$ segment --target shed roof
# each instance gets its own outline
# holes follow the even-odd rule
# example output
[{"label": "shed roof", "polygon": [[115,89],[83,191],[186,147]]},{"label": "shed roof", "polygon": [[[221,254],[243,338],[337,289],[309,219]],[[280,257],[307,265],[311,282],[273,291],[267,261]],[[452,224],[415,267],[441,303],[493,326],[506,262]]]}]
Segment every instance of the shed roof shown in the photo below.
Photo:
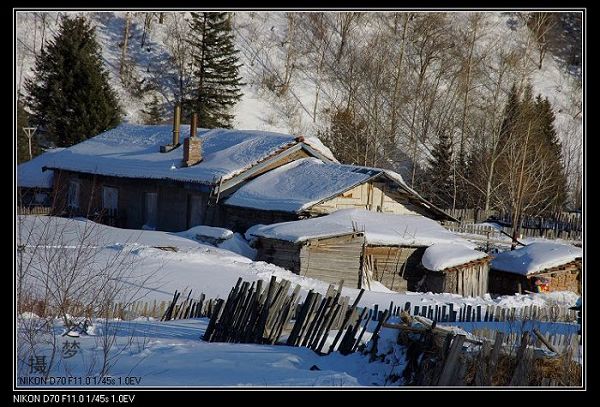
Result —
[{"label": "shed roof", "polygon": [[436,243],[426,249],[421,262],[426,269],[433,271],[441,271],[445,269],[457,266],[487,257],[486,253],[478,251],[459,243]]},{"label": "shed roof", "polygon": [[[294,147],[304,148],[326,159],[334,159],[331,153],[317,138],[307,137],[299,140],[293,135],[254,130],[198,129],[198,135],[203,141],[203,161],[191,167],[184,167],[182,163],[183,153],[182,146],[166,153],[159,152],[160,146],[172,143],[172,129],[170,125],[148,125],[122,124],[114,128],[57,153],[54,162],[46,167],[52,169],[58,169],[120,177],[134,178],[165,179],[215,185],[221,180],[231,179],[276,154]],[[180,135],[182,140],[189,135],[189,125],[182,125]]]},{"label": "shed roof", "polygon": [[297,243],[316,238],[322,238],[354,233],[356,225],[358,231],[363,231],[367,243],[375,245],[426,247],[436,243],[449,242],[456,242],[461,243],[468,247],[474,247],[473,244],[449,231],[433,220],[420,215],[401,215],[373,212],[360,209],[343,209],[325,216],[296,221],[279,223],[270,225],[257,225],[250,228],[246,233],[247,238],[262,237],[288,241]]},{"label": "shed roof", "polygon": [[507,251],[499,254],[491,261],[491,269],[523,275],[527,275],[542,271],[546,269],[559,266],[565,264],[582,257],[582,249],[571,245],[548,242],[536,242],[528,245],[511,251]]}]

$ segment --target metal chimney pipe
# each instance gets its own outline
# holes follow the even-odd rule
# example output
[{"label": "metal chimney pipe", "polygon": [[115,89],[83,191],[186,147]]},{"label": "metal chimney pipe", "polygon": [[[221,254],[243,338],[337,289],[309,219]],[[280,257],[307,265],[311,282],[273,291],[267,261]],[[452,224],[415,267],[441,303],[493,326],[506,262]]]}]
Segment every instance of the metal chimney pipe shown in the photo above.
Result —
[{"label": "metal chimney pipe", "polygon": [[181,106],[177,103],[174,108],[173,127],[173,146],[175,146],[179,145],[180,126]]},{"label": "metal chimney pipe", "polygon": [[197,135],[197,113],[194,112],[191,119],[190,133],[190,137],[196,137]]}]

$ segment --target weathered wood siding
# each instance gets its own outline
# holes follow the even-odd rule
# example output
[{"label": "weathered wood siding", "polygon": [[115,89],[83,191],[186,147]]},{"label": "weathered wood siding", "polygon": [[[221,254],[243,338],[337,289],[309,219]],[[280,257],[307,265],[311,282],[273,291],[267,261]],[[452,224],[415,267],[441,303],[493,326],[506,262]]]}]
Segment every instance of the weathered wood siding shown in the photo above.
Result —
[{"label": "weathered wood siding", "polygon": [[488,292],[489,264],[489,260],[468,263],[464,265],[441,271],[427,271],[423,291],[430,291],[436,293],[445,292],[450,293],[459,294],[465,297],[480,297]]},{"label": "weathered wood siding", "polygon": [[527,291],[536,291],[534,281],[536,277],[541,277],[549,279],[549,291],[571,291],[581,294],[581,275],[582,267],[581,258],[572,262],[525,276],[493,269],[490,270],[489,285],[489,292],[495,294],[510,295]]},{"label": "weathered wood siding", "polygon": [[423,207],[413,204],[409,195],[402,191],[398,190],[397,186],[389,181],[380,179],[366,182],[351,189],[335,197],[315,205],[308,210],[311,215],[316,215],[327,214],[340,209],[356,208],[379,212],[398,214],[419,214],[432,217]]},{"label": "weathered wood siding", "polygon": [[413,276],[418,277],[418,268],[425,250],[425,248],[421,247],[383,246],[366,246],[364,255],[370,258],[369,262],[372,266],[370,279],[380,282],[388,288],[395,291],[404,291],[408,289],[408,284],[407,279]]},{"label": "weathered wood siding", "polygon": [[314,239],[307,242],[300,250],[300,275],[321,280],[330,283],[336,283],[343,279],[345,287],[361,288],[361,255],[364,239],[361,235],[347,235],[349,236],[327,238],[323,239]]},{"label": "weathered wood siding", "polygon": [[189,204],[191,196],[201,196],[203,202],[208,203],[208,193],[196,190],[197,186],[183,183],[148,179],[144,180],[103,176],[65,171],[56,171],[54,179],[54,191],[56,195],[55,214],[67,214],[66,202],[69,182],[73,180],[80,183],[79,210],[69,212],[70,215],[94,218],[94,214],[102,212],[102,186],[118,188],[118,214],[119,222],[116,226],[134,229],[140,229],[144,223],[144,201],[145,193],[158,192],[157,213],[157,230],[168,231],[181,231],[189,228],[190,211]]},{"label": "weathered wood siding", "polygon": [[301,262],[300,257],[300,252],[303,245],[302,243],[294,243],[282,240],[263,238],[259,238],[256,243],[257,255],[257,261],[264,261],[282,267],[291,271],[296,274],[300,273]]},{"label": "weathered wood siding", "polygon": [[294,243],[281,240],[265,238],[259,238],[256,245],[257,253],[257,260],[271,263],[287,269],[297,274],[327,282],[336,283],[344,278],[344,286],[360,288],[361,254],[363,242],[363,237],[359,235],[348,235],[346,236],[312,240],[300,243]]}]

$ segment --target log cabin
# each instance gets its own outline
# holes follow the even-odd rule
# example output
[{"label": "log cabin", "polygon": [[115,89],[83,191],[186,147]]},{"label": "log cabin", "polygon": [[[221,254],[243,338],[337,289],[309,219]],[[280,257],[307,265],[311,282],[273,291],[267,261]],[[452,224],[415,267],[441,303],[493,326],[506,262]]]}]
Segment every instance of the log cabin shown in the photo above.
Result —
[{"label": "log cabin", "polygon": [[[180,125],[177,109],[172,129],[167,125],[145,125],[123,124],[55,154],[52,162],[44,165],[43,170],[53,172],[53,186],[55,197],[54,215],[83,216],[114,226],[136,229],[151,229],[167,231],[182,231],[197,225],[221,226],[223,222],[220,201],[249,180],[282,165],[301,158],[314,157],[324,161],[335,161],[331,152],[315,137],[297,137],[285,134],[252,130],[198,129],[194,119],[192,125]],[[190,134],[180,144],[180,132]]]}]

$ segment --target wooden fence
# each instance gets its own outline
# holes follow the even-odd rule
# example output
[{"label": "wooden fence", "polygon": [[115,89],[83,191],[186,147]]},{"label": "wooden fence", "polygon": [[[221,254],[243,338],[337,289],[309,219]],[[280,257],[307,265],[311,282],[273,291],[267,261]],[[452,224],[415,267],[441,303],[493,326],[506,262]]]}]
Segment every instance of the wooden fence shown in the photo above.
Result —
[{"label": "wooden fence", "polygon": [[18,215],[50,215],[52,211],[52,207],[36,206],[29,206],[31,207],[23,206],[18,206],[17,211]]},{"label": "wooden fence", "polygon": [[[349,297],[341,297],[343,281],[340,282],[337,289],[331,284],[324,296],[310,290],[302,305],[298,303],[301,286],[297,285],[291,294],[287,294],[292,284],[286,280],[278,282],[273,275],[268,285],[263,289],[261,280],[252,283],[244,282],[240,278],[226,300],[219,300],[203,337],[204,341],[213,342],[252,343],[275,344],[285,335],[287,345],[307,347],[320,354],[326,354],[336,349],[344,355],[356,351],[371,320],[367,308],[358,309],[357,306],[365,290],[361,290],[354,302],[349,306]],[[386,311],[381,317],[373,332],[373,337],[377,337],[379,330],[390,314]],[[326,346],[331,330],[338,330],[331,345]]]},{"label": "wooden fence", "polygon": [[[562,212],[550,217],[543,217],[525,216],[522,222],[521,233],[522,237],[541,237],[549,239],[581,240],[582,236],[582,218],[581,213]],[[460,220],[460,224],[450,223],[446,225],[448,229],[459,232],[469,233],[487,236],[489,228],[482,225],[473,225],[491,219],[499,223],[503,232],[512,235],[512,215],[509,213],[494,211],[486,211],[475,209],[446,209],[445,212]],[[494,232],[490,236],[494,239]],[[503,237],[497,231],[499,237]]]},{"label": "wooden fence", "polygon": [[[413,318],[402,315],[402,324],[388,323],[383,327],[399,330],[397,343],[414,351],[406,353],[407,363],[402,375],[405,385],[430,386],[581,386],[581,346],[577,335],[558,335],[547,337],[535,329],[507,335],[504,331],[481,330],[472,335],[457,334],[448,327],[441,327],[418,316]],[[553,353],[548,354],[545,347]]]},{"label": "wooden fence", "polygon": [[[508,227],[501,227],[497,228],[485,225],[465,223],[466,224],[448,224],[444,226],[449,230],[458,233],[465,233],[473,235],[469,240],[475,240],[490,246],[506,246],[511,244],[512,228]],[[557,231],[550,229],[545,229],[541,231],[534,229],[521,229],[521,237],[543,237],[549,239],[555,239],[559,238],[565,240],[573,242],[573,244],[580,244],[581,238],[581,231]]]}]

